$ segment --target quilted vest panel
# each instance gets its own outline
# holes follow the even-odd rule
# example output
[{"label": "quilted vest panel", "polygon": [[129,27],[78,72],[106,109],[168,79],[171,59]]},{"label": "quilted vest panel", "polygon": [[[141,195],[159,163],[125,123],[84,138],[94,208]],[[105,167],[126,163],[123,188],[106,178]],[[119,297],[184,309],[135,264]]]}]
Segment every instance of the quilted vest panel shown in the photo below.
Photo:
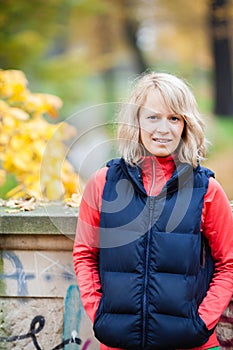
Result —
[{"label": "quilted vest panel", "polygon": [[187,164],[178,164],[176,171],[158,196],[152,197],[147,195],[142,183],[140,168],[136,166],[132,167],[126,164],[123,159],[110,161],[103,194],[100,227],[100,254],[99,261],[102,290],[102,296],[94,324],[94,331],[97,339],[108,346],[136,350],[190,348],[200,346],[206,342],[213,331],[209,331],[197,313],[198,307],[206,294],[213,272],[213,264],[208,245],[200,233],[201,217],[204,198],[208,185],[209,177],[214,175],[207,169],[199,167],[193,171],[192,167]]}]

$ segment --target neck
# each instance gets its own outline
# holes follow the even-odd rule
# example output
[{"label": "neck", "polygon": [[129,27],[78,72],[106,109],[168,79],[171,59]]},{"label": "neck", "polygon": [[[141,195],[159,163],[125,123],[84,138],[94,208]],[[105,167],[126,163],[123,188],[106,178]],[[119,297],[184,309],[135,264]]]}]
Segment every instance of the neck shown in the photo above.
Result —
[{"label": "neck", "polygon": [[151,155],[152,156],[147,156],[143,158],[141,165],[143,177],[144,186],[147,192],[153,195],[157,195],[165,184],[171,177],[176,167],[175,162],[176,157],[173,155],[169,155],[166,157],[158,157]]}]

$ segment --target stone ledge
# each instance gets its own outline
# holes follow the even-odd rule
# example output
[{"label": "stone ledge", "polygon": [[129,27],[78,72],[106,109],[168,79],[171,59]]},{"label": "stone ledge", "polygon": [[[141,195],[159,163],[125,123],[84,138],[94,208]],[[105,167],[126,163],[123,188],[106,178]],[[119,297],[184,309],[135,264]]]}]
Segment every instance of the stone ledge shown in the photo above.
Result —
[{"label": "stone ledge", "polygon": [[15,234],[52,235],[59,235],[59,234],[71,236],[75,234],[77,222],[78,214],[78,209],[71,208],[64,205],[60,203],[53,203],[42,206],[38,206],[35,210],[22,212],[11,213],[6,211],[4,207],[0,208],[0,234],[3,235]]}]

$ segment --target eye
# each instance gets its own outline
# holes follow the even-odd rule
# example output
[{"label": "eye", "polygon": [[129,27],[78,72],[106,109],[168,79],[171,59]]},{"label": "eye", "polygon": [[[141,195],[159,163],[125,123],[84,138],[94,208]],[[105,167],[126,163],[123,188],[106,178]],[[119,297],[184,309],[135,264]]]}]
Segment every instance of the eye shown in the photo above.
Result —
[{"label": "eye", "polygon": [[154,120],[158,119],[158,116],[154,115],[151,115],[147,117],[147,119]]},{"label": "eye", "polygon": [[176,115],[172,115],[170,118],[171,121],[174,122],[179,121],[180,120],[180,116]]}]

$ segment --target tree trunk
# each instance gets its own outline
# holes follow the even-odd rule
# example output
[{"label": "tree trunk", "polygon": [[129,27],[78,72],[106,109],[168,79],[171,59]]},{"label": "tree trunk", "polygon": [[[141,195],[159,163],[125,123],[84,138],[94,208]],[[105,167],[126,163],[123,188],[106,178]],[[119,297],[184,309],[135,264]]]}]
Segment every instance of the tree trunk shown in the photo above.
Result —
[{"label": "tree trunk", "polygon": [[134,58],[138,72],[141,73],[145,72],[148,67],[146,62],[141,51],[137,45],[137,36],[136,38],[137,30],[137,24],[132,20],[128,18],[125,18],[124,25],[124,32],[125,36],[127,39],[130,47],[134,55]]},{"label": "tree trunk", "polygon": [[211,29],[213,56],[214,60],[215,96],[215,102],[214,111],[217,115],[224,116],[233,117],[233,102],[232,79],[232,75],[231,56],[232,58],[231,45],[230,35],[229,16],[228,18],[229,13],[228,9],[229,1],[227,0],[211,0],[210,19]]}]

